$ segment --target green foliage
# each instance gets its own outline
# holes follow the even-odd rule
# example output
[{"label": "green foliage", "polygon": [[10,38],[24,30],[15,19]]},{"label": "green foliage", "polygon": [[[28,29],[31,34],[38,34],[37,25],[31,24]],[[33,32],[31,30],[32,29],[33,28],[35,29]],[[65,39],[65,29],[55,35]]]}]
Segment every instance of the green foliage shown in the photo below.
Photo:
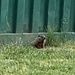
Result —
[{"label": "green foliage", "polygon": [[67,35],[63,32],[61,32],[60,36],[59,39],[60,37],[60,42],[65,43],[67,41],[68,41],[66,37],[64,36]]},{"label": "green foliage", "polygon": [[58,46],[59,44],[58,37],[55,36],[53,30],[49,27],[48,26],[47,35],[47,40],[46,44],[49,46]]},{"label": "green foliage", "polygon": [[59,46],[64,43],[66,42],[65,33],[61,32],[60,31],[60,36],[55,36],[54,33],[53,29],[50,28],[52,27],[48,27],[47,34],[47,40],[46,44],[49,46]]}]

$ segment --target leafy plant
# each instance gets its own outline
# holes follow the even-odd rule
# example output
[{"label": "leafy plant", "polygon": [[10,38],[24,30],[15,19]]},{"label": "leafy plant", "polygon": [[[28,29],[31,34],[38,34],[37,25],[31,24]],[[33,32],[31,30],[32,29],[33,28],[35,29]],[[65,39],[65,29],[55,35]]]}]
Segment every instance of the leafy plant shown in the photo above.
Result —
[{"label": "leafy plant", "polygon": [[60,36],[55,36],[54,33],[53,29],[50,28],[52,27],[48,27],[47,34],[47,40],[46,44],[49,46],[60,46],[61,44],[66,42],[65,35],[64,33],[60,33]]}]

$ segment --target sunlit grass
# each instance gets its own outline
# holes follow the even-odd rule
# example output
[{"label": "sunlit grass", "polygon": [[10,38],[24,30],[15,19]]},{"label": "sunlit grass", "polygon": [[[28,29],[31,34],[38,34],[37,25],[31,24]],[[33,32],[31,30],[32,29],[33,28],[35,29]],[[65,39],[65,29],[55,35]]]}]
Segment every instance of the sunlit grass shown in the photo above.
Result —
[{"label": "sunlit grass", "polygon": [[17,44],[4,45],[0,46],[0,75],[75,75],[75,42],[71,41],[65,43],[59,47],[47,47],[43,49],[37,49],[29,46],[15,45]]}]

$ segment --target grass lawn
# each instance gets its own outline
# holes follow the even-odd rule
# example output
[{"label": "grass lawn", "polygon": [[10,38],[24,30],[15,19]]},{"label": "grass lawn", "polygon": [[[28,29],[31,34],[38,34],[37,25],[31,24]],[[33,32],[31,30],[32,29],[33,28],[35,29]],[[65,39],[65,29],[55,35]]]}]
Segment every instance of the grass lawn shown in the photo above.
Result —
[{"label": "grass lawn", "polygon": [[73,42],[68,42],[66,43],[60,47],[49,47],[42,49],[38,49],[31,47],[27,46],[15,45],[14,44],[8,45],[4,45],[2,46],[1,44],[0,49],[0,75],[75,75],[75,43]]}]

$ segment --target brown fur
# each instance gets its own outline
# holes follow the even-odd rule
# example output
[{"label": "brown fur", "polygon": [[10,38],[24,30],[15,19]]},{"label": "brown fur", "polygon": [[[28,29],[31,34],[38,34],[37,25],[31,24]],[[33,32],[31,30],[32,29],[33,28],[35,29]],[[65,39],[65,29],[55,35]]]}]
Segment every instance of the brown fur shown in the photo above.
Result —
[{"label": "brown fur", "polygon": [[37,48],[44,48],[45,46],[46,39],[45,35],[37,35],[39,36],[35,38],[35,40],[30,44],[33,46]]}]

